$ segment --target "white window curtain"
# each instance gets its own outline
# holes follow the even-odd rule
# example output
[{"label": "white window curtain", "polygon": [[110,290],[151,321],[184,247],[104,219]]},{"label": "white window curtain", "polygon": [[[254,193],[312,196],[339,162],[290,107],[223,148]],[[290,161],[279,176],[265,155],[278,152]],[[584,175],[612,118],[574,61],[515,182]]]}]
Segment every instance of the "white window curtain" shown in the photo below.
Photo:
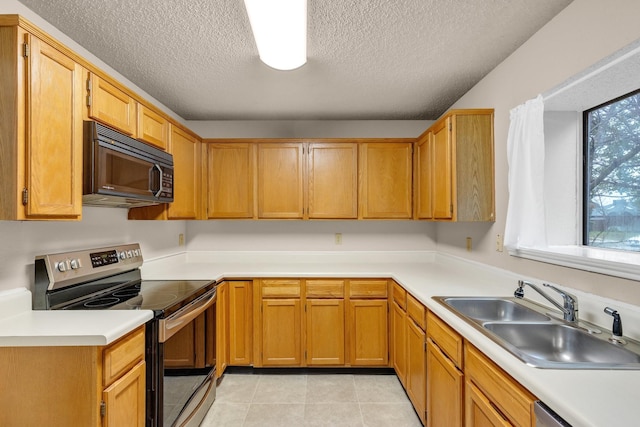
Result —
[{"label": "white window curtain", "polygon": [[547,244],[545,224],[544,187],[544,127],[543,123],[544,109],[543,99],[540,94],[536,99],[532,99],[510,111],[510,124],[507,145],[509,196],[504,243],[508,250],[515,250],[522,247],[541,247]]}]

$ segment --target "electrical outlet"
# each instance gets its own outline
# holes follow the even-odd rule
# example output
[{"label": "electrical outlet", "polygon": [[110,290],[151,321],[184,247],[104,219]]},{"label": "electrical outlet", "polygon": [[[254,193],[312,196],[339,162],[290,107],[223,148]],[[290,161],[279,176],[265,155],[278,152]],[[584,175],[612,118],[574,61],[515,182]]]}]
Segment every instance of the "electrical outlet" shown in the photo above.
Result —
[{"label": "electrical outlet", "polygon": [[185,243],[184,234],[180,233],[179,236],[178,241],[178,245],[180,246],[184,246]]},{"label": "electrical outlet", "polygon": [[335,244],[337,245],[341,245],[342,243],[342,233],[335,233]]},{"label": "electrical outlet", "polygon": [[471,252],[472,250],[472,238],[470,237],[466,237],[466,248],[468,252]]},{"label": "electrical outlet", "polygon": [[496,251],[501,252],[503,252],[504,248],[503,243],[503,237],[501,234],[497,234],[496,241]]}]

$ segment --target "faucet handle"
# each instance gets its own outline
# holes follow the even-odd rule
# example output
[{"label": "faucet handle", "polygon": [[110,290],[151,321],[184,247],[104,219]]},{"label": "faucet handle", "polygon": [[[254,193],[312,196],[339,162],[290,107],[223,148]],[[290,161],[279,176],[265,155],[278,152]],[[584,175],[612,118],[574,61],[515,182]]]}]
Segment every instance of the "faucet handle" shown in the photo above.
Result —
[{"label": "faucet handle", "polygon": [[543,283],[543,286],[551,289],[557,292],[563,299],[563,304],[565,311],[565,319],[574,322],[578,322],[578,300],[576,296],[556,287],[553,285],[547,283]]},{"label": "faucet handle", "polygon": [[543,283],[543,286],[551,289],[555,291],[561,295],[565,302],[565,304],[569,303],[573,304],[577,304],[577,298],[576,296],[565,291],[553,285],[547,283]]}]

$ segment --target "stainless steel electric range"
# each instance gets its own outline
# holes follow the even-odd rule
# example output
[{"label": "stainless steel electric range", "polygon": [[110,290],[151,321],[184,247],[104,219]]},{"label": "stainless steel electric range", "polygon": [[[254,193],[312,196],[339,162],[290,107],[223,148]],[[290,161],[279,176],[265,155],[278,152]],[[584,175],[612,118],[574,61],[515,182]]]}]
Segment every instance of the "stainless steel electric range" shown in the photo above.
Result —
[{"label": "stainless steel electric range", "polygon": [[38,256],[35,260],[35,290],[33,296],[33,308],[45,310],[153,310],[154,318],[146,324],[146,427],[198,426],[215,398],[215,349],[216,283],[211,281],[173,280],[142,280],[140,268],[144,260],[139,243],[116,246]]}]

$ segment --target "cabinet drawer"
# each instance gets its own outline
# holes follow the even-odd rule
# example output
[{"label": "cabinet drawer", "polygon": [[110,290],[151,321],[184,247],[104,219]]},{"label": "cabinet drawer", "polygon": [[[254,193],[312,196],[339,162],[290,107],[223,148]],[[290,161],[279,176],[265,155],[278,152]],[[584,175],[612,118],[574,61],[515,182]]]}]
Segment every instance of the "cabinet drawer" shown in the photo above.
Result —
[{"label": "cabinet drawer", "polygon": [[285,279],[279,279],[275,280],[262,280],[261,283],[262,298],[283,298],[300,297],[301,293],[301,284],[300,280],[294,279],[289,280]]},{"label": "cabinet drawer", "polygon": [[437,345],[454,363],[459,369],[463,369],[463,360],[464,342],[462,337],[444,322],[431,312],[427,312],[427,334]]},{"label": "cabinet drawer", "polygon": [[536,399],[531,393],[514,380],[473,346],[465,345],[465,362],[466,366],[465,373],[468,379],[472,381],[501,413],[515,426],[527,426],[534,425],[533,405]]},{"label": "cabinet drawer", "polygon": [[404,310],[406,310],[406,304],[407,294],[404,288],[400,285],[394,281],[393,284],[392,291],[393,299],[398,305],[398,306]]},{"label": "cabinet drawer", "polygon": [[423,331],[426,330],[426,309],[423,304],[416,299],[411,295],[407,293],[407,308],[406,310],[408,315]]},{"label": "cabinet drawer", "polygon": [[314,280],[306,280],[306,294],[307,298],[344,298],[344,288],[345,284],[343,280],[312,279]]},{"label": "cabinet drawer", "polygon": [[352,280],[349,282],[350,286],[350,298],[386,298],[388,293],[388,284],[387,280]]},{"label": "cabinet drawer", "polygon": [[105,388],[110,385],[121,376],[132,368],[139,362],[144,360],[145,346],[145,339],[144,328],[141,328],[136,331],[131,333],[103,350],[103,379]]}]

